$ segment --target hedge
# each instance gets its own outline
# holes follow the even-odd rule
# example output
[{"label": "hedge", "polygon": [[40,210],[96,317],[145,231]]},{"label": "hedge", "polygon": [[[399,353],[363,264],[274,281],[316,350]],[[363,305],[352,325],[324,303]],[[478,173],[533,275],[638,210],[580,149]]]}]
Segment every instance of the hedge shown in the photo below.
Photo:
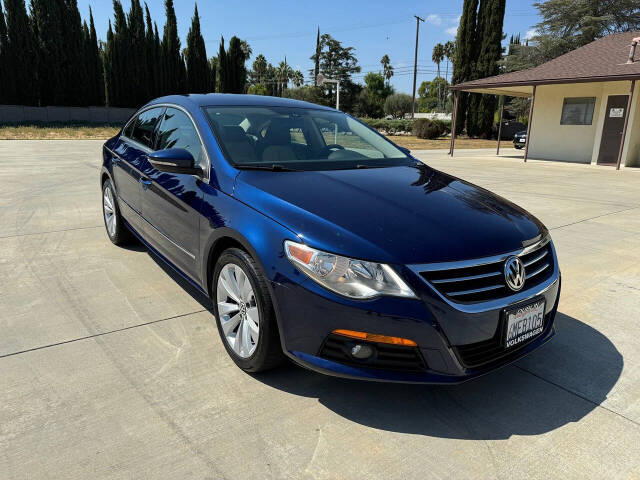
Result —
[{"label": "hedge", "polygon": [[[375,129],[383,132],[389,135],[403,134],[408,134],[412,133],[417,136],[416,129],[416,124],[423,125],[426,123],[435,124],[440,136],[451,131],[451,121],[420,119],[386,119],[360,118],[360,120]],[[419,128],[422,133],[425,127],[423,126]],[[423,138],[427,137],[419,137]]]}]

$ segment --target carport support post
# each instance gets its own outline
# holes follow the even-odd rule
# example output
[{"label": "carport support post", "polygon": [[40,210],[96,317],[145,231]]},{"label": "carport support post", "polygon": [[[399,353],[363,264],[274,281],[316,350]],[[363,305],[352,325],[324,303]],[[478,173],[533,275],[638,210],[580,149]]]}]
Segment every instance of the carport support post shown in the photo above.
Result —
[{"label": "carport support post", "polygon": [[632,104],[633,97],[635,85],[635,80],[632,80],[628,100],[627,108],[625,112],[624,124],[623,128],[622,135],[617,162],[616,169],[619,170],[621,165],[622,157],[625,143],[627,128],[628,126],[629,114]]},{"label": "carport support post", "polygon": [[453,117],[452,121],[451,138],[450,149],[449,153],[453,158],[454,152],[455,141],[456,131],[456,126],[458,106],[459,91],[456,90],[454,94]]},{"label": "carport support post", "polygon": [[530,108],[529,117],[527,129],[524,158],[524,162],[526,162],[528,157],[528,152],[530,141],[531,128],[532,124],[534,107],[536,90],[536,85],[533,85],[533,89]]},{"label": "carport support post", "polygon": [[502,102],[501,103],[500,118],[499,122],[498,137],[497,151],[496,155],[498,156],[500,151],[500,145],[501,139],[502,127],[504,108],[504,96],[500,96],[499,98]]}]

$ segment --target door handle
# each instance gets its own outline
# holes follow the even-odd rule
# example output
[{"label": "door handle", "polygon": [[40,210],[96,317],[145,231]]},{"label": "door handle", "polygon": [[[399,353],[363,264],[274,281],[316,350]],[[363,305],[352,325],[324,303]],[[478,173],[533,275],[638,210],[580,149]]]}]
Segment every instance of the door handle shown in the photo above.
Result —
[{"label": "door handle", "polygon": [[151,180],[145,177],[141,177],[140,176],[139,181],[142,185],[143,190],[145,190],[145,192],[150,185],[151,183]]}]

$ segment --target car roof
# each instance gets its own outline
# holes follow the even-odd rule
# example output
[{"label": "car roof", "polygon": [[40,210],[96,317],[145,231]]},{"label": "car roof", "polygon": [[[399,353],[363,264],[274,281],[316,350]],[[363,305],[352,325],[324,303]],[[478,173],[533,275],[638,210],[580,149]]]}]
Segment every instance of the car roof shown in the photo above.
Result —
[{"label": "car roof", "polygon": [[210,93],[208,94],[193,94],[173,95],[156,98],[146,105],[151,105],[159,103],[174,103],[179,105],[196,107],[215,106],[261,106],[272,107],[276,106],[285,107],[308,108],[327,110],[335,110],[332,108],[308,102],[286,98],[257,95],[239,94]]}]

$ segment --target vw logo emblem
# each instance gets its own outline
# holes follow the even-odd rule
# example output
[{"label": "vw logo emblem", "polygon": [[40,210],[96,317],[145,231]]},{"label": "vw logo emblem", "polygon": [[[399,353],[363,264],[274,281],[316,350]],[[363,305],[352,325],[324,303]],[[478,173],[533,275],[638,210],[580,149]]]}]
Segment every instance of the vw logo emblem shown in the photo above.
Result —
[{"label": "vw logo emblem", "polygon": [[518,291],[523,288],[525,281],[525,268],[523,262],[518,257],[512,256],[507,259],[504,266],[504,275],[507,286],[514,291]]}]

